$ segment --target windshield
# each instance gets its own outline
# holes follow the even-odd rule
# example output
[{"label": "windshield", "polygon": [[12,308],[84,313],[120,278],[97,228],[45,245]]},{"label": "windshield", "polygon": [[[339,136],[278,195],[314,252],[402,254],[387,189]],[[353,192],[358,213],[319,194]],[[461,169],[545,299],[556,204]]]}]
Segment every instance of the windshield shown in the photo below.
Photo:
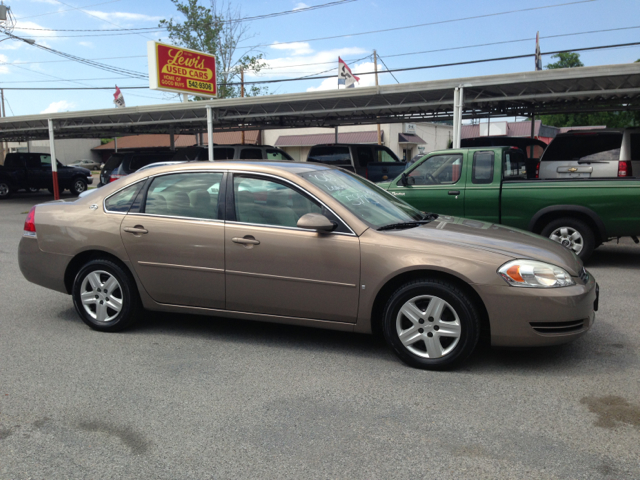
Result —
[{"label": "windshield", "polygon": [[351,212],[370,226],[377,228],[390,224],[420,221],[425,216],[418,210],[361,177],[343,170],[324,170],[304,173],[299,175],[309,181],[339,202]]}]

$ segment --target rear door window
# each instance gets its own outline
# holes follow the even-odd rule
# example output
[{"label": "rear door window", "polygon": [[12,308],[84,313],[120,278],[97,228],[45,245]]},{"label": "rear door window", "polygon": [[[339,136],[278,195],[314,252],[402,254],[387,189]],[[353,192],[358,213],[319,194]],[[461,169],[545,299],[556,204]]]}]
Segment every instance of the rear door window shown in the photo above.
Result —
[{"label": "rear door window", "polygon": [[267,159],[274,160],[285,160],[289,161],[293,160],[287,153],[279,149],[266,149],[266,153]]},{"label": "rear door window", "polygon": [[473,157],[472,168],[472,184],[488,184],[492,183],[494,166],[494,151],[487,151],[485,152],[475,152]]},{"label": "rear door window", "polygon": [[125,188],[116,193],[105,200],[105,210],[109,212],[122,213],[128,212],[136,197],[136,196],[145,182],[142,181]]},{"label": "rear door window", "polygon": [[607,133],[592,133],[576,134],[556,137],[550,144],[545,151],[541,160],[542,162],[549,161],[581,161],[585,162],[594,161],[615,161],[619,160],[623,133],[615,132],[609,132]]},{"label": "rear door window", "polygon": [[257,148],[243,148],[240,153],[240,159],[253,160],[259,160],[263,159],[262,154],[262,150]]},{"label": "rear door window", "polygon": [[[35,155],[28,154],[27,156],[26,154],[27,164],[27,168],[32,169],[37,169],[41,168],[41,164],[40,155],[35,154]],[[49,161],[49,165],[50,167],[50,163]]]},{"label": "rear door window", "polygon": [[231,147],[214,147],[214,160],[230,160],[234,159],[235,148]]},{"label": "rear door window", "polygon": [[306,161],[326,164],[339,167],[348,168],[352,167],[349,147],[335,146],[337,147],[328,146],[326,147],[312,147],[307,159]]},{"label": "rear door window", "polygon": [[203,219],[218,219],[218,199],[223,173],[180,173],[156,177],[149,188],[144,210],[146,214],[166,216],[172,216]]}]

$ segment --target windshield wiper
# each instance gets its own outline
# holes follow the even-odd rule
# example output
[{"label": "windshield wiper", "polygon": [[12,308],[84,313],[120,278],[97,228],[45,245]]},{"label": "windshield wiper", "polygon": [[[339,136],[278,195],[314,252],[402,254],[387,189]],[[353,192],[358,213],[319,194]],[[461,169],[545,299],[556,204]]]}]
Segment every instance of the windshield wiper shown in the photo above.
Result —
[{"label": "windshield wiper", "polygon": [[407,222],[400,223],[385,225],[377,228],[378,231],[398,229],[411,228],[426,224],[431,222],[433,220],[419,220],[421,221]]},{"label": "windshield wiper", "polygon": [[429,220],[431,221],[436,219],[440,216],[439,215],[435,213],[425,212],[421,212],[425,215],[423,215],[423,220]]}]

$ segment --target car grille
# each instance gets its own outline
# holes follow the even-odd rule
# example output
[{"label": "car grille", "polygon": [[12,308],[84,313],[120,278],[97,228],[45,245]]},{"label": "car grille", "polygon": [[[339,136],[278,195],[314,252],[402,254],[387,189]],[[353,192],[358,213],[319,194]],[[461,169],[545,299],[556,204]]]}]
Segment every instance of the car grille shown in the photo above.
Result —
[{"label": "car grille", "polygon": [[588,283],[590,276],[589,278],[589,274],[587,271],[583,266],[582,268],[579,275],[580,278],[585,284]]},{"label": "car grille", "polygon": [[531,327],[538,333],[547,334],[563,334],[582,330],[589,319],[582,319],[580,320],[561,322],[530,322]]}]

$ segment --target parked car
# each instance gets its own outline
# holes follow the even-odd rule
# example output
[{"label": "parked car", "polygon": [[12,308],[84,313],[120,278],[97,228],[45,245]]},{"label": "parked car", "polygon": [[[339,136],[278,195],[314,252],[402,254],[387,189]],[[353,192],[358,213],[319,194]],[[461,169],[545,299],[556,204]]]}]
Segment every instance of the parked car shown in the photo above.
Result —
[{"label": "parked car", "polygon": [[455,367],[474,351],[482,331],[497,346],[555,345],[578,338],[592,326],[598,302],[598,287],[577,256],[559,244],[521,230],[477,221],[455,222],[448,217],[426,215],[367,180],[345,170],[311,163],[241,162],[193,162],[139,171],[73,202],[40,204],[29,211],[19,249],[19,266],[28,281],[71,295],[78,315],[92,329],[115,332],[133,324],[145,309],[257,320],[365,333],[381,331],[392,350],[405,362],[418,368],[441,369]]},{"label": "parked car", "polygon": [[93,160],[87,159],[83,159],[85,160],[78,160],[69,164],[69,166],[81,167],[86,168],[90,170],[100,170],[101,168],[101,163]]},{"label": "parked car", "polygon": [[111,155],[102,168],[100,175],[99,187],[115,181],[136,171],[142,167],[154,163],[164,161],[168,161],[172,159],[176,152],[160,151],[162,152],[131,152],[115,153]]},{"label": "parked car", "polygon": [[549,180],[527,179],[525,154],[519,149],[511,147],[487,147],[432,152],[397,178],[381,186],[418,209],[457,217],[451,223],[469,221],[461,218],[480,220],[487,226],[498,223],[531,231],[563,244],[582,259],[587,259],[597,246],[614,238],[630,236],[636,241],[640,231],[640,180],[629,178],[596,179],[592,178],[565,178]]},{"label": "parked car", "polygon": [[540,178],[546,179],[553,178],[586,178],[629,177],[640,174],[640,128],[624,129],[578,130],[558,135],[551,142],[541,158],[540,171]]},{"label": "parked car", "polygon": [[384,181],[397,177],[406,167],[406,162],[402,162],[389,148],[380,145],[362,144],[325,144],[312,146],[307,157],[307,162],[319,163],[339,167],[356,173],[374,182]]},{"label": "parked car", "polygon": [[[13,193],[19,190],[35,191],[45,188],[53,193],[53,180],[50,154],[18,152],[6,154],[4,166],[0,166],[0,199],[8,198]],[[93,180],[90,171],[84,168],[65,166],[56,160],[57,166],[59,187],[61,191],[67,189],[74,195],[78,195],[86,190],[88,185],[92,184]]]},{"label": "parked car", "polygon": [[[214,145],[214,161],[223,160],[254,160],[293,161],[293,158],[284,151],[278,148],[267,145],[254,145],[239,144],[235,145]],[[172,160],[179,160],[190,161],[195,160],[206,161],[209,159],[208,154],[208,147],[201,147],[195,146],[178,150]]]}]

